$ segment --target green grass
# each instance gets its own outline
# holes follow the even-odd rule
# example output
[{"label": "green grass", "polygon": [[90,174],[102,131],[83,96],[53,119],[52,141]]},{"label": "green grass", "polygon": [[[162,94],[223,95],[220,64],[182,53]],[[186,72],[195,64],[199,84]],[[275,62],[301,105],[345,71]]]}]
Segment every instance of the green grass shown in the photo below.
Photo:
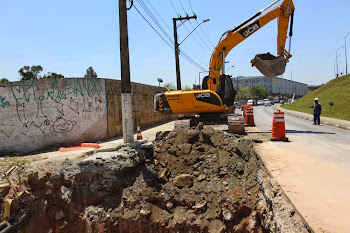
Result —
[{"label": "green grass", "polygon": [[[334,118],[345,120],[350,120],[350,75],[346,75],[332,80],[316,90],[311,92],[303,97],[290,104],[281,105],[282,108],[313,114],[313,109],[309,108],[314,102],[314,98],[319,98],[319,102],[322,106],[322,112],[321,116],[329,117]],[[330,106],[330,102],[334,102],[333,106]]]}]

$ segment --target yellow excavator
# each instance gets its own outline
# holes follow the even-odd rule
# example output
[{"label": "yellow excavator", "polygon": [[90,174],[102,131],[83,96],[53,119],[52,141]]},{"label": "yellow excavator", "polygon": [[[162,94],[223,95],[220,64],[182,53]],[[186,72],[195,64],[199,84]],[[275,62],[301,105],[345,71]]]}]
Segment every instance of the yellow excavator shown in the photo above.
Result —
[{"label": "yellow excavator", "polygon": [[[272,8],[276,4],[282,0],[277,0],[235,28],[224,33],[213,52],[210,60],[209,75],[203,78],[201,90],[185,91],[178,90],[176,91],[167,91],[164,93],[158,93],[154,98],[155,112],[178,114],[193,114],[193,116],[188,116],[181,118],[175,122],[175,127],[183,127],[196,125],[199,122],[212,122],[225,121],[229,124],[226,117],[233,112],[234,106],[234,100],[236,92],[233,87],[231,77],[225,74],[225,58],[232,49],[268,23],[277,18],[278,22],[277,45],[277,57],[269,53],[263,54],[257,54],[251,61],[252,66],[254,66],[264,75],[271,78],[283,74],[285,70],[285,66],[291,56],[290,51],[291,40],[289,43],[289,53],[285,48],[288,29],[290,25],[289,34],[290,40],[292,35],[294,8],[293,0],[283,0],[279,6]],[[262,13],[273,8],[265,14]]]}]

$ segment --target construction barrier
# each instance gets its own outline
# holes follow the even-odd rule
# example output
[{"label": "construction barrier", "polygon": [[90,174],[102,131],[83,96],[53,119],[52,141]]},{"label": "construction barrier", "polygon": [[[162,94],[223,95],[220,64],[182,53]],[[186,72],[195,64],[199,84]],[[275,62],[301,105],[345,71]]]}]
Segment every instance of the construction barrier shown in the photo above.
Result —
[{"label": "construction barrier", "polygon": [[279,110],[276,112],[274,112],[272,130],[272,135],[271,140],[274,141],[288,141],[288,139],[285,134],[285,127],[284,112],[282,112]]},{"label": "construction barrier", "polygon": [[95,149],[100,148],[100,145],[96,143],[81,143],[81,144],[77,146],[67,147],[60,147],[58,150],[61,152],[75,151],[79,150],[83,150],[97,148]]},{"label": "construction barrier", "polygon": [[140,128],[141,127],[137,126],[137,140],[142,140],[143,139]]},{"label": "construction barrier", "polygon": [[244,113],[245,125],[248,126],[255,126],[254,119],[253,107],[249,106],[251,105],[247,105],[246,104]]}]

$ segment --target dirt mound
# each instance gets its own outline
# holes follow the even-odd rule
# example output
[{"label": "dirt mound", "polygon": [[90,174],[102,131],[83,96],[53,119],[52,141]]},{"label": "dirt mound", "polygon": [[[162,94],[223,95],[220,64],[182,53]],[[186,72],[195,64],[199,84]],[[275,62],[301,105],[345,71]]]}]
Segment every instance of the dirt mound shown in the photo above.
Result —
[{"label": "dirt mound", "polygon": [[306,224],[285,196],[281,189],[271,181],[254,149],[252,142],[249,138],[214,130],[208,127],[193,129],[176,129],[170,132],[159,132],[153,146],[147,142],[142,142],[121,146],[115,150],[102,152],[74,161],[65,161],[53,164],[49,163],[27,166],[21,173],[22,180],[18,188],[14,188],[7,193],[3,192],[1,197],[14,199],[11,210],[14,221],[24,214],[30,215],[29,221],[19,228],[19,232],[195,232],[306,232],[310,231]]}]

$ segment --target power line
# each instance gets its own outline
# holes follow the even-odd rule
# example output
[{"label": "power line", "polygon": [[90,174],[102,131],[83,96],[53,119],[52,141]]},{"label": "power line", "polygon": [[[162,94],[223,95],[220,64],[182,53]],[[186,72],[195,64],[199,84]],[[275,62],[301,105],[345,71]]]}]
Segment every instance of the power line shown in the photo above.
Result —
[{"label": "power line", "polygon": [[179,16],[181,15],[177,13],[179,12],[177,12],[175,7],[172,1],[173,0],[170,0],[172,6],[174,10],[178,17]]},{"label": "power line", "polygon": [[[206,50],[196,38],[196,37],[193,36],[193,34],[191,34],[192,38],[196,39],[195,40],[202,49],[210,55],[212,54]],[[212,50],[204,41],[200,36],[197,31],[195,31],[200,38],[203,42],[208,48],[211,51]],[[186,15],[187,15],[186,11],[183,5],[181,0],[179,0],[183,10]],[[188,29],[185,24],[184,26],[189,33],[191,33],[189,29]],[[195,28],[192,23],[191,21],[190,23],[193,29]]]},{"label": "power line", "polygon": [[167,42],[159,33],[152,25],[142,14],[137,8],[134,4],[134,7],[136,10],[141,16],[151,27],[158,35],[173,51],[174,49],[174,47]]},{"label": "power line", "polygon": [[196,18],[197,24],[199,24],[199,26],[201,30],[209,42],[213,47],[214,49],[216,47],[210,40],[203,29],[202,28],[202,27],[198,22]]},{"label": "power line", "polygon": [[146,1],[149,3],[149,4],[159,17],[169,30],[170,32],[171,34],[172,32],[172,30],[168,25],[159,14],[152,5],[149,1],[149,0]]},{"label": "power line", "polygon": [[197,59],[197,61],[201,62],[204,66],[205,66],[209,65],[205,63],[196,56],[195,53],[192,52],[188,47],[183,44],[182,46],[184,46],[187,50],[189,52]]},{"label": "power line", "polygon": [[[145,4],[142,0],[137,0],[143,9],[155,23],[159,28],[164,35],[169,39],[169,41],[173,43],[173,42],[169,35],[164,29],[157,19],[147,6]],[[146,18],[134,4],[135,9],[140,15],[149,25],[165,43],[173,50],[175,50],[174,48],[161,34]],[[185,52],[181,50],[180,55],[183,57],[189,62],[193,65],[202,70],[206,70],[200,65]],[[168,28],[170,32],[171,30],[169,26],[168,26],[159,14],[148,0],[147,1],[154,11]],[[193,55],[196,59],[204,64],[205,63],[198,59],[198,58],[187,46],[183,45],[187,50],[189,52]],[[170,0],[173,6],[175,12],[179,15],[174,6],[172,1]],[[185,28],[189,31],[187,27]]]},{"label": "power line", "polygon": [[[203,30],[200,24],[198,22],[196,18],[197,24],[199,24],[200,26],[199,26],[204,35],[212,46],[213,46],[214,49],[215,47],[213,43],[212,43],[206,34],[204,30]],[[195,14],[191,3],[190,0],[188,0],[188,2],[192,11],[193,14]]]},{"label": "power line", "polygon": [[150,10],[145,3],[141,0],[137,0],[140,4],[141,6],[144,10],[155,23],[158,27],[164,34],[169,40],[169,41],[173,43],[173,41],[172,39],[169,35],[164,29],[162,26]]},{"label": "power line", "polygon": [[187,12],[186,12],[181,0],[179,0],[183,10],[184,10],[185,14],[188,15]]},{"label": "power line", "polygon": [[204,71],[206,70],[201,66],[189,56],[185,53],[184,52],[180,52],[180,55],[183,56],[183,57],[194,65],[198,67],[200,69]]},{"label": "power line", "polygon": [[193,14],[194,14],[194,11],[190,2],[190,0],[188,0],[189,4]]}]

